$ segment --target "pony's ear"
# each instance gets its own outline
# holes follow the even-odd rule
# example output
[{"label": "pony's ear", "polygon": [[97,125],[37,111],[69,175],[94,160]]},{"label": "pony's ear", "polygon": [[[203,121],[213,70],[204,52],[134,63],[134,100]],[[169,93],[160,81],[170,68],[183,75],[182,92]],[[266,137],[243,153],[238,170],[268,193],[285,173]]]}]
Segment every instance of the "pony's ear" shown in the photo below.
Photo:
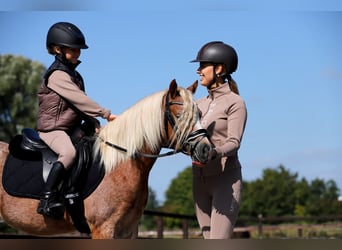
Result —
[{"label": "pony's ear", "polygon": [[177,83],[175,79],[173,79],[170,83],[169,90],[170,96],[173,98],[175,98],[177,94],[177,87],[178,87]]},{"label": "pony's ear", "polygon": [[196,80],[193,84],[188,87],[187,89],[192,92],[193,95],[196,91],[198,86],[198,80]]}]

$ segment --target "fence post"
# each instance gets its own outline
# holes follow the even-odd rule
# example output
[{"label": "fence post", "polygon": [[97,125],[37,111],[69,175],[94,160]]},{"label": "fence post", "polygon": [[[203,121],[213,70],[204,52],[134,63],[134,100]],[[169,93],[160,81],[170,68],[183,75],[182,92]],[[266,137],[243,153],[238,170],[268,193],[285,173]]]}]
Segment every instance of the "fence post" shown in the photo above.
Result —
[{"label": "fence post", "polygon": [[182,219],[182,225],[183,235],[183,239],[188,239],[188,226],[187,219],[183,218],[185,219]]},{"label": "fence post", "polygon": [[157,238],[159,239],[163,239],[163,233],[164,225],[163,216],[157,216]]},{"label": "fence post", "polygon": [[303,236],[303,231],[302,227],[299,227],[297,232],[298,236],[298,238],[302,238]]},{"label": "fence post", "polygon": [[258,217],[258,234],[259,238],[262,238],[263,233],[262,224],[263,218],[262,214],[259,214]]}]

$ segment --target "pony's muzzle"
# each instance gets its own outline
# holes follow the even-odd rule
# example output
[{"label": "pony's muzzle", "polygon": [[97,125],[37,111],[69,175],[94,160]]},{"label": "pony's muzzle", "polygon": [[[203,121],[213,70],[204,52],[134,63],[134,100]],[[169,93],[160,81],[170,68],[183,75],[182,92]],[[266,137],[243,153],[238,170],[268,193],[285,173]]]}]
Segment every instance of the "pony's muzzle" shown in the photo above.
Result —
[{"label": "pony's muzzle", "polygon": [[201,165],[207,163],[209,159],[211,150],[212,150],[212,146],[207,132],[205,129],[200,129],[191,133],[186,140],[183,145],[182,152],[186,154],[191,156],[193,164],[197,165]]},{"label": "pony's muzzle", "polygon": [[192,159],[194,165],[201,165],[207,163],[209,159],[210,151],[212,150],[212,146],[204,143],[198,143],[193,152],[192,157],[191,155]]}]

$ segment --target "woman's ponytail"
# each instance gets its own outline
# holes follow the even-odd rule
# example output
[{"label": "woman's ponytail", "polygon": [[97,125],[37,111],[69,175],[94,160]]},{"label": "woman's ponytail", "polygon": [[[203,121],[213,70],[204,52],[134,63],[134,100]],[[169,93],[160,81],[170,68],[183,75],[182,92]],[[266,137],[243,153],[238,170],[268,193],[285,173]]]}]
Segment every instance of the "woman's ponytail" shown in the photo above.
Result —
[{"label": "woman's ponytail", "polygon": [[234,79],[230,76],[232,75],[228,75],[227,80],[228,78],[228,83],[231,90],[235,93],[239,95],[239,92],[237,84]]}]

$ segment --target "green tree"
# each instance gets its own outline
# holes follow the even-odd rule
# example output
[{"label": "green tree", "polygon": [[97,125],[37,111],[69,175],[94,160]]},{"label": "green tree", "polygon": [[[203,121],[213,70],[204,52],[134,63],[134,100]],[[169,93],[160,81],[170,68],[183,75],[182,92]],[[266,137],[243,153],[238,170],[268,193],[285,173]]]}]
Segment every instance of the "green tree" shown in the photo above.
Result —
[{"label": "green tree", "polygon": [[332,179],[326,182],[320,179],[315,179],[311,182],[310,189],[310,195],[307,201],[306,206],[309,214],[314,216],[331,215],[342,214],[342,206],[341,202],[338,202],[339,190],[336,184]]},{"label": "green tree", "polygon": [[308,182],[305,178],[302,178],[298,183],[297,181],[295,192],[295,196],[296,202],[295,206],[294,215],[299,216],[305,216],[309,215],[309,213],[306,205],[309,197],[310,197],[310,186]]},{"label": "green tree", "polygon": [[294,210],[296,202],[295,191],[297,174],[292,174],[284,168],[281,164],[277,169],[269,169],[271,168],[264,169],[262,178],[250,183],[244,187],[243,199],[240,215],[257,216],[262,213],[265,216],[279,216],[292,214]]},{"label": "green tree", "polygon": [[316,179],[309,183],[304,177],[299,181],[297,180],[298,174],[292,173],[281,165],[275,169],[268,168],[263,170],[262,178],[256,180],[248,183],[244,182],[244,187],[242,203],[240,212],[240,216],[251,216],[255,217],[261,214],[264,216],[283,216],[290,215],[305,216],[334,215],[342,213],[341,202],[338,202],[339,189],[337,188],[336,183],[332,180],[325,182],[322,180]]},{"label": "green tree", "polygon": [[40,85],[43,73],[46,69],[45,66],[39,63],[20,56],[15,56],[7,54],[9,55],[0,55],[0,140],[8,141],[15,135],[19,133],[23,127],[29,127],[36,128],[37,112],[38,107],[37,96],[37,92]]}]

